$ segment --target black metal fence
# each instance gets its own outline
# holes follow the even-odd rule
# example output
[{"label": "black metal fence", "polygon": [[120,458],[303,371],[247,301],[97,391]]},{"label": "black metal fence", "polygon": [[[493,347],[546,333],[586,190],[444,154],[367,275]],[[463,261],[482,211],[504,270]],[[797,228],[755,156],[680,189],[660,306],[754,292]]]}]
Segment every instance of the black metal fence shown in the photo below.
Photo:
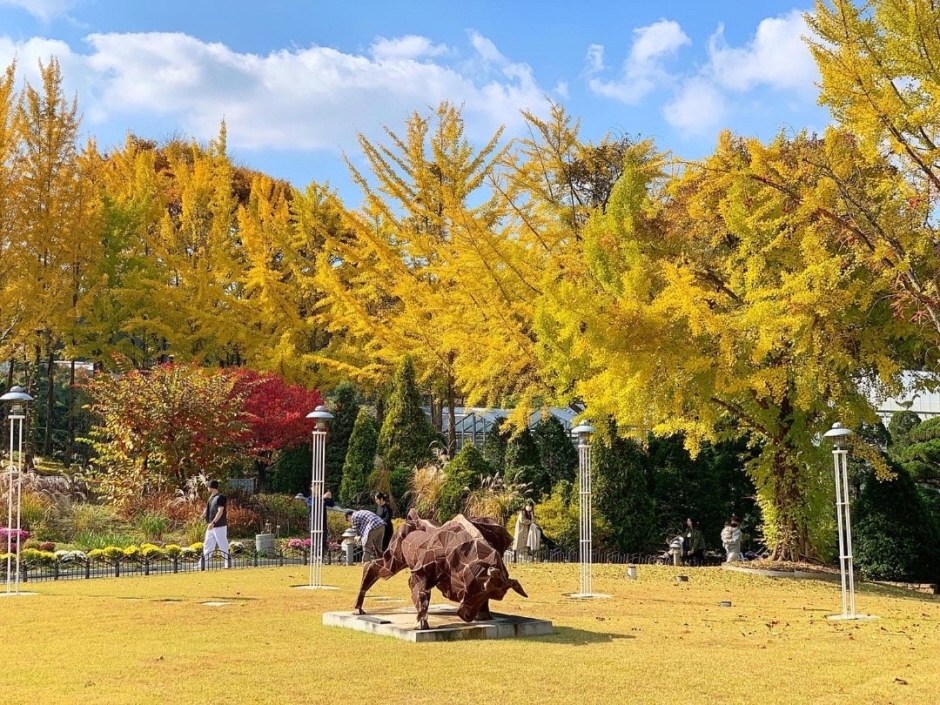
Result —
[{"label": "black metal fence", "polygon": [[[276,567],[288,565],[307,566],[309,561],[309,550],[277,549],[269,552],[246,551],[236,554],[224,555],[218,552],[207,560],[203,557],[158,557],[147,559],[109,559],[101,558],[63,561],[59,560],[21,564],[21,582],[72,580],[111,577],[160,575],[258,567]],[[673,565],[672,556],[667,553],[626,553],[613,551],[595,550],[592,554],[592,563],[602,564]],[[504,554],[504,561],[511,564],[530,563],[579,563],[579,552],[556,548],[518,555],[511,549]],[[324,553],[324,565],[345,564],[345,553],[334,549]],[[716,553],[706,553],[703,565],[719,565],[724,557]],[[357,562],[362,550],[357,550]]]},{"label": "black metal fence", "polygon": [[[193,558],[183,557],[159,557],[147,559],[109,559],[101,558],[65,561],[61,560],[21,563],[20,580],[25,582],[69,580],[129,576],[142,576],[198,572],[202,571],[259,567],[275,567],[287,565],[308,565],[309,551],[283,550],[278,549],[267,552],[246,551],[241,553],[224,555],[218,552],[207,560],[202,556]],[[340,551],[328,551],[324,556],[324,564],[343,563],[343,558]]]}]

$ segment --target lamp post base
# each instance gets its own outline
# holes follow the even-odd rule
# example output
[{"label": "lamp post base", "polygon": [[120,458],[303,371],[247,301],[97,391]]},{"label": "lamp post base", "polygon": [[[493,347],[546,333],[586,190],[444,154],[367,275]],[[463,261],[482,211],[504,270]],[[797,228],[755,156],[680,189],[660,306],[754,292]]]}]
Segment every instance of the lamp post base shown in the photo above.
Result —
[{"label": "lamp post base", "polygon": [[317,586],[306,584],[308,585],[297,585],[291,586],[296,589],[317,590],[340,590],[340,587],[328,586]]},{"label": "lamp post base", "polygon": [[37,595],[40,593],[34,592],[19,591],[15,592],[0,592],[0,598],[5,597],[30,596]]},{"label": "lamp post base", "polygon": [[564,594],[564,596],[575,599],[608,599],[612,596],[608,594],[598,593],[591,592],[593,593],[568,593]]},{"label": "lamp post base", "polygon": [[873,615],[855,614],[857,615],[844,615],[840,614],[838,615],[828,615],[827,619],[831,621],[869,621],[878,619],[878,617]]}]

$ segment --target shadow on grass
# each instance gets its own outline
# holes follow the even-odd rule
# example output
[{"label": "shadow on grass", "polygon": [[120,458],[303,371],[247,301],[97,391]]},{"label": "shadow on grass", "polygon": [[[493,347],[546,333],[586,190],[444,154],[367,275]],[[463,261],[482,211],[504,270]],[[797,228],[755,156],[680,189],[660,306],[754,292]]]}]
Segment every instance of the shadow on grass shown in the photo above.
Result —
[{"label": "shadow on grass", "polygon": [[596,632],[568,627],[559,627],[555,626],[551,635],[527,637],[526,641],[561,644],[576,646],[611,642],[623,639],[635,639],[635,636],[616,633]]}]

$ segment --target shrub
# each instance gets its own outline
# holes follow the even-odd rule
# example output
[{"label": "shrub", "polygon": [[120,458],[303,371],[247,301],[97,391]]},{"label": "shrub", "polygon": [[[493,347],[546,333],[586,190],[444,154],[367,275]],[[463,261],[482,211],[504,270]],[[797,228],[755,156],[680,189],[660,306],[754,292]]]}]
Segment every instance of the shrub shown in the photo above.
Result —
[{"label": "shrub", "polygon": [[327,532],[329,541],[339,542],[343,532],[350,527],[342,512],[334,511],[327,511]]},{"label": "shrub", "polygon": [[438,454],[436,460],[415,469],[410,478],[409,502],[411,506],[422,518],[434,520],[439,519],[441,495],[448,477],[444,469],[447,462],[446,456]]},{"label": "shrub", "polygon": [[241,542],[237,541],[231,541],[229,547],[229,551],[231,555],[240,555],[245,553],[246,549],[245,545]]},{"label": "shrub", "polygon": [[253,510],[237,505],[232,505],[227,511],[228,535],[233,538],[247,538],[253,536],[261,526],[261,521],[258,513]]},{"label": "shrub", "polygon": [[117,546],[106,546],[102,551],[102,557],[111,561],[115,561],[125,558],[125,549]]},{"label": "shrub", "polygon": [[20,515],[21,521],[21,525],[23,529],[34,530],[38,528],[42,523],[48,511],[52,510],[51,503],[41,495],[30,492],[23,492],[21,499]]},{"label": "shrub", "polygon": [[87,556],[83,551],[77,550],[70,551],[62,550],[54,552],[57,559],[61,564],[82,563],[86,562]]},{"label": "shrub", "polygon": [[924,506],[916,486],[906,468],[891,461],[890,466],[896,477],[891,480],[879,480],[870,472],[866,472],[853,514],[854,561],[866,579],[895,581],[936,582],[940,576],[940,533],[934,520]]},{"label": "shrub", "polygon": [[283,532],[290,533],[296,530],[308,528],[309,518],[309,510],[305,501],[298,501],[293,495],[273,494],[257,495],[255,502],[258,514],[258,525],[262,526],[266,523],[270,523],[274,527],[279,526]]},{"label": "shrub", "polygon": [[106,533],[102,534],[87,532],[82,532],[74,537],[73,543],[78,549],[89,551],[95,549],[102,549],[111,546],[122,548],[132,545],[137,541],[134,537],[123,534],[116,534]]},{"label": "shrub", "polygon": [[109,534],[119,522],[116,511],[109,506],[86,503],[72,505],[69,521],[73,537],[82,534]]},{"label": "shrub", "polygon": [[183,541],[190,544],[201,541],[205,536],[207,526],[203,518],[193,518],[185,525],[182,534]]},{"label": "shrub", "polygon": [[182,547],[176,544],[169,544],[164,547],[165,554],[170,558],[178,558],[182,553]]},{"label": "shrub", "polygon": [[164,514],[153,511],[146,511],[138,516],[135,523],[137,528],[143,535],[145,539],[160,541],[169,528],[169,520]]},{"label": "shrub", "polygon": [[38,547],[40,551],[47,552],[55,552],[56,548],[56,544],[53,542],[43,542]]},{"label": "shrub", "polygon": [[31,549],[23,549],[20,553],[21,562],[29,566],[46,566],[54,564],[56,557],[54,553],[50,551],[46,551]]},{"label": "shrub", "polygon": [[147,560],[154,560],[166,557],[167,555],[164,549],[153,544],[146,543],[140,546],[140,553],[141,557]]},{"label": "shrub", "polygon": [[[548,541],[567,551],[577,551],[579,547],[580,531],[579,508],[577,491],[571,482],[562,481],[556,485],[550,495],[534,507],[535,523],[540,527]],[[592,535],[594,548],[603,548],[607,546],[610,538],[610,525],[604,517],[595,514],[593,518]],[[511,534],[515,528],[515,517],[510,517],[507,527]]]},{"label": "shrub", "polygon": [[447,521],[463,510],[464,500],[472,489],[479,484],[484,477],[492,474],[492,469],[484,459],[479,450],[471,443],[467,443],[451,462],[446,465],[445,469],[446,479],[441,490],[440,498],[439,517],[440,521]]}]

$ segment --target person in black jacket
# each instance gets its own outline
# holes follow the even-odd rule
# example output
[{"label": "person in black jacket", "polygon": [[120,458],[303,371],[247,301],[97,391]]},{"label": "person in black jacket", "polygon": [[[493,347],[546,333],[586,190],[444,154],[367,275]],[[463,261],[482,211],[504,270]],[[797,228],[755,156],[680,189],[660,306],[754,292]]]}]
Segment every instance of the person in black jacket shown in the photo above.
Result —
[{"label": "person in black jacket", "polygon": [[383,537],[382,546],[383,553],[387,549],[391,540],[393,532],[392,517],[392,511],[388,501],[388,495],[382,491],[375,494],[375,499],[377,506],[377,514],[385,523],[385,532]]}]

